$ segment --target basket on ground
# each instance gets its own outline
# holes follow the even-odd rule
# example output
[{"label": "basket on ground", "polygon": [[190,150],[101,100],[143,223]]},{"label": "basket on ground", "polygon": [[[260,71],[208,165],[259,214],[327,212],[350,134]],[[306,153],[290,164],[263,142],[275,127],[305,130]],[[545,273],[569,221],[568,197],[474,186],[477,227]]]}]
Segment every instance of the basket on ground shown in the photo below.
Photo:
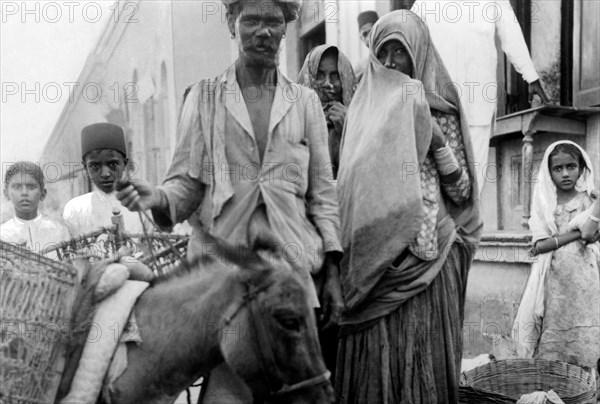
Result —
[{"label": "basket on ground", "polygon": [[53,404],[64,365],[64,352],[70,327],[71,310],[76,290],[77,270],[67,264],[52,260],[22,248],[0,241],[0,403],[23,404]]},{"label": "basket on ground", "polygon": [[578,366],[558,361],[539,359],[509,359],[505,360],[494,361],[466,372],[462,372],[459,399],[460,404],[493,404],[516,403],[521,395],[531,393],[535,391],[545,391],[554,390],[566,404],[596,404],[596,382],[593,374]]}]

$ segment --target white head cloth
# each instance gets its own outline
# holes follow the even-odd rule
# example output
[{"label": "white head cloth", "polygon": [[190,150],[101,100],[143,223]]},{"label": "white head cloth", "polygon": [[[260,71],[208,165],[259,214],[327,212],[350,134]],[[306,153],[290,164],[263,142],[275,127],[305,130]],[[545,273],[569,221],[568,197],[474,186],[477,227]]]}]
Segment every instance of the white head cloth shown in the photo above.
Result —
[{"label": "white head cloth", "polygon": [[563,140],[551,144],[546,150],[543,159],[539,168],[536,184],[533,194],[531,212],[531,217],[529,221],[529,226],[533,233],[533,244],[537,241],[548,237],[555,236],[558,232],[555,221],[554,215],[557,205],[557,201],[556,186],[553,182],[548,167],[548,162],[550,154],[558,144],[569,144],[578,148],[582,154],[587,167],[580,176],[576,184],[576,190],[580,192],[585,191],[589,196],[594,187],[594,181],[593,166],[590,158],[583,148],[571,141]]}]

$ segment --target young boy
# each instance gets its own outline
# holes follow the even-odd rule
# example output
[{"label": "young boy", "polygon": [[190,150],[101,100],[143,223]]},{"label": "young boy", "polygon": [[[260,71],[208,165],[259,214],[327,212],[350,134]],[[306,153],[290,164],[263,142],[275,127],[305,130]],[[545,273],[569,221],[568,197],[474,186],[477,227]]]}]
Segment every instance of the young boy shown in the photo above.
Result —
[{"label": "young boy", "polygon": [[[43,216],[38,211],[39,202],[43,200],[48,192],[45,187],[43,173],[40,167],[33,162],[23,161],[11,165],[6,172],[4,183],[4,195],[14,206],[14,217],[0,226],[0,239],[6,242],[21,245],[35,252],[40,253],[58,243],[70,239],[70,235],[66,226],[58,222]],[[56,254],[49,253],[48,257],[57,258]]]},{"label": "young boy", "polygon": [[[82,153],[82,161],[85,169],[94,186],[94,191],[71,199],[65,206],[63,212],[63,218],[69,227],[74,237],[112,226],[113,209],[118,209],[124,220],[124,232],[132,234],[143,234],[143,226],[138,213],[129,211],[115,198],[115,184],[122,179],[128,167],[127,149],[123,130],[120,126],[109,123],[96,123],[83,128],[81,135]],[[146,225],[147,231],[151,230],[150,226]]]}]

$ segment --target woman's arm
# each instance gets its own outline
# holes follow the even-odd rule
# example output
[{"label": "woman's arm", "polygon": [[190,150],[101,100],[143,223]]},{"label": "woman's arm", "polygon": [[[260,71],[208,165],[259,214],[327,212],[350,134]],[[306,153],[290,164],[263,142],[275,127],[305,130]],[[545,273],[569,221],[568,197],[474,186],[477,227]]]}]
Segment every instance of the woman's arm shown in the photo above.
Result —
[{"label": "woman's arm", "polygon": [[[457,136],[453,140],[451,134],[444,133],[443,129],[438,125],[435,116],[432,120],[432,125],[433,133],[431,147],[437,165],[440,178],[440,185],[450,199],[458,205],[469,199],[471,192],[471,181],[469,177],[469,172],[461,136]],[[460,125],[457,119],[457,127]]]},{"label": "woman's arm", "polygon": [[542,240],[538,240],[534,245],[532,251],[533,255],[541,254],[556,250],[561,247],[572,242],[581,239],[581,233],[578,229],[567,233],[561,234],[555,237],[550,237]]}]

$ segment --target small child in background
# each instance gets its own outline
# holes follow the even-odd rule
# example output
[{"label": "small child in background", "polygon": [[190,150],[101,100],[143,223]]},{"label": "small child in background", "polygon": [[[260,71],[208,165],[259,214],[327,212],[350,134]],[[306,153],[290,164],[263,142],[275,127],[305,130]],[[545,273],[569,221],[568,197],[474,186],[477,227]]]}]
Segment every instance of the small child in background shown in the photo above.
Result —
[{"label": "small child in background", "polygon": [[530,225],[533,235],[533,253],[538,256],[532,267],[513,327],[513,337],[517,345],[517,353],[522,357],[530,357],[561,361],[591,368],[595,367],[600,354],[600,275],[598,270],[600,206],[593,176],[591,160],[581,147],[571,141],[561,141],[550,145],[546,151],[539,170],[538,179],[533,195]]},{"label": "small child in background", "polygon": [[[47,191],[45,187],[43,173],[40,167],[33,162],[23,161],[12,164],[7,170],[4,181],[4,195],[12,204],[14,208],[14,217],[0,226],[0,240],[23,246],[35,252],[40,253],[56,244],[71,239],[68,228],[59,222],[43,216],[38,209],[39,202],[45,198]],[[56,253],[45,254],[56,260]]]}]

